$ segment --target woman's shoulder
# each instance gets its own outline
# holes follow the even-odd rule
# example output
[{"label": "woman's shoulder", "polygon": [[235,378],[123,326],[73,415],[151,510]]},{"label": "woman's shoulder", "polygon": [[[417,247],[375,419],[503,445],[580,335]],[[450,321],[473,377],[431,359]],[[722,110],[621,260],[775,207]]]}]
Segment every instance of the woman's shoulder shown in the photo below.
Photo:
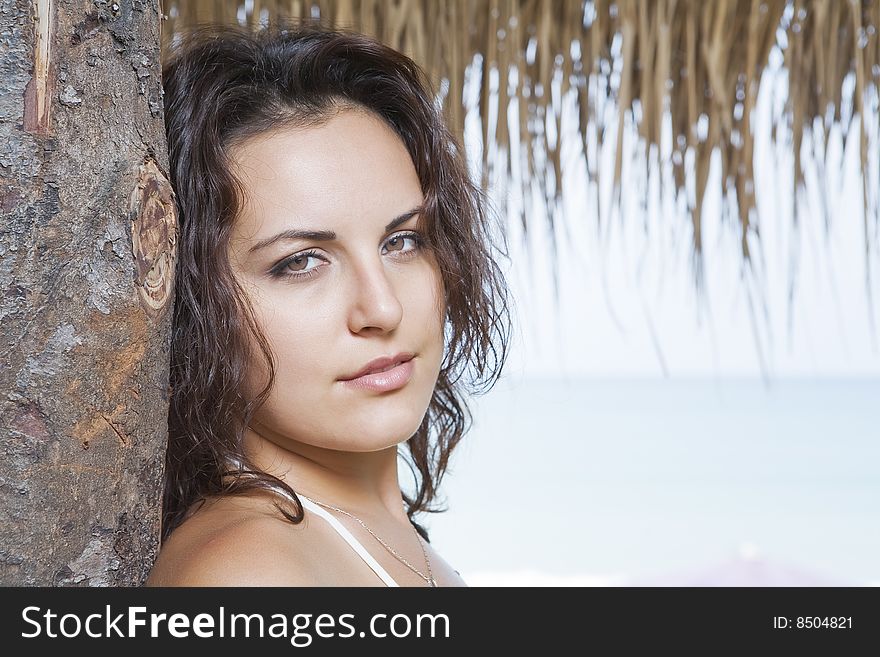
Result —
[{"label": "woman's shoulder", "polygon": [[321,551],[316,533],[308,531],[304,523],[294,524],[286,520],[265,497],[246,497],[234,496],[208,501],[172,532],[171,536],[164,542],[147,582],[146,586],[314,586],[321,571],[320,560]]}]

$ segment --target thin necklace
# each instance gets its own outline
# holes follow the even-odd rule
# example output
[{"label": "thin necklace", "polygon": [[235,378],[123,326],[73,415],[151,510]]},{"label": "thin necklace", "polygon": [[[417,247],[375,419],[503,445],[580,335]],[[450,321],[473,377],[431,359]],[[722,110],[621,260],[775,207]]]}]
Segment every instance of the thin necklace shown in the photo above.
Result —
[{"label": "thin necklace", "polygon": [[418,570],[367,526],[360,518],[349,512],[334,506],[300,495],[318,505],[341,513],[355,520],[389,552],[399,561],[427,582],[428,586],[433,587],[438,587],[437,583],[433,576],[429,559],[422,540],[414,526],[413,529],[424,556],[425,561],[427,568],[427,575]]}]

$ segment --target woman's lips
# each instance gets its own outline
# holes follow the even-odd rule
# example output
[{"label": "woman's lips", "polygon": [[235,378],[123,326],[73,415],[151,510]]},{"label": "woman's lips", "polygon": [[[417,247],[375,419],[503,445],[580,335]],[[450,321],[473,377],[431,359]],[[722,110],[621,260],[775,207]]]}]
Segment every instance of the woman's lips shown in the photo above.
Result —
[{"label": "woman's lips", "polygon": [[379,392],[386,392],[396,390],[406,385],[411,378],[414,368],[414,358],[399,364],[390,370],[382,372],[367,374],[353,379],[341,381],[344,385],[355,388]]}]

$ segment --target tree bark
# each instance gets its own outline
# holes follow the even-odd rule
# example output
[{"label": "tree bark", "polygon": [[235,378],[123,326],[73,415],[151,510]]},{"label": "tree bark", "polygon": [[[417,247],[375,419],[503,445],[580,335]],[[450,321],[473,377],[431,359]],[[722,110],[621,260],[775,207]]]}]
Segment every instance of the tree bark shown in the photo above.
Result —
[{"label": "tree bark", "polygon": [[165,174],[167,163],[162,107],[159,0],[0,0],[0,250],[0,456],[0,585],[139,585],[147,576],[158,548],[164,451],[167,435],[168,363],[176,230],[173,196]]}]

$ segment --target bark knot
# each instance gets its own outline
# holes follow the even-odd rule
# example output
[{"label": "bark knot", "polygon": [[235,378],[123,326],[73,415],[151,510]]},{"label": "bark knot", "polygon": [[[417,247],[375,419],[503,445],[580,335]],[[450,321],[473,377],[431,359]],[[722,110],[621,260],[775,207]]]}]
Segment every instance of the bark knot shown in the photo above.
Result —
[{"label": "bark knot", "polygon": [[176,259],[177,223],[174,194],[171,185],[153,160],[148,158],[140,168],[137,184],[131,193],[129,201],[129,217],[131,224],[132,245],[136,269],[136,283],[142,307],[154,318],[161,316],[172,294]]}]

